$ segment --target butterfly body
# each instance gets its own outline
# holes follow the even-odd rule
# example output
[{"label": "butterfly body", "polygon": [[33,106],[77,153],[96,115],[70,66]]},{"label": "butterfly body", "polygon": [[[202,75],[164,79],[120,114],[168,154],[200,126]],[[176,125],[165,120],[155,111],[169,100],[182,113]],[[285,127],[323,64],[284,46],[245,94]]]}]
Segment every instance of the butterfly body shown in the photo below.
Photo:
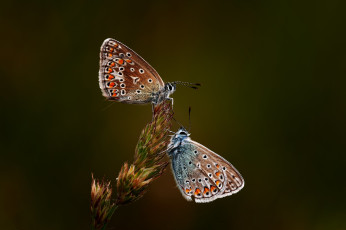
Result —
[{"label": "butterfly body", "polygon": [[180,128],[172,137],[167,151],[170,158],[173,174],[179,189],[184,197],[188,200],[193,200],[197,203],[204,203],[212,201],[216,199],[234,194],[243,188],[244,184],[244,180],[238,171],[234,168],[232,164],[217,154],[200,144],[190,139],[190,135],[184,128]]},{"label": "butterfly body", "polygon": [[101,89],[103,96],[109,100],[132,104],[145,104],[149,103],[158,104],[167,99],[172,100],[169,96],[176,90],[176,83],[174,82],[165,84],[155,69],[148,64],[145,60],[125,45],[115,39],[109,38],[102,43],[100,54],[99,85]]}]

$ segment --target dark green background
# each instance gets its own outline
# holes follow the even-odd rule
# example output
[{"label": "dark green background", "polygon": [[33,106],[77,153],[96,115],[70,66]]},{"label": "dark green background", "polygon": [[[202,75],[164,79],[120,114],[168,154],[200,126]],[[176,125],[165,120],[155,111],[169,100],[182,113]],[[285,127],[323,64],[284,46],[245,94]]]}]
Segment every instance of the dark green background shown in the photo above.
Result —
[{"label": "dark green background", "polygon": [[166,82],[177,80],[203,83],[201,89],[196,91],[180,86],[174,96],[175,118],[188,125],[188,106],[192,107],[192,138],[225,157],[242,173],[246,182],[245,188],[238,194],[206,204],[196,204],[185,201],[176,187],[170,169],[149,187],[149,191],[141,200],[117,210],[110,224],[111,229],[292,229],[346,229],[345,142],[346,116],[345,89],[346,85],[345,6],[344,1],[248,1],[244,0],[226,1],[129,1],[42,1],[2,2],[0,9],[1,40],[0,45],[1,103],[0,228],[5,230],[38,229],[90,229],[90,193],[91,171],[96,177],[114,180],[123,162],[132,160],[136,143],[141,130],[151,118],[151,107],[107,102],[102,96],[98,84],[99,49],[104,39],[111,37],[123,42],[140,54],[155,68]]}]

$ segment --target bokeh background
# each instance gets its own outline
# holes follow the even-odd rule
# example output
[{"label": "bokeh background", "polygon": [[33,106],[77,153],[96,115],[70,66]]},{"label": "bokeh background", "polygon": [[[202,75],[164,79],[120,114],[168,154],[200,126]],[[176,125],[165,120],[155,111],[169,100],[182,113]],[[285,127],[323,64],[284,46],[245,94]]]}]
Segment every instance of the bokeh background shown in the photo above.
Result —
[{"label": "bokeh background", "polygon": [[185,201],[176,187],[170,170],[152,184],[144,197],[137,202],[117,210],[110,224],[110,229],[257,229],[346,229],[345,174],[346,87],[345,2],[340,0],[320,1],[253,1],[249,0],[213,1],[78,1],[2,1],[0,10],[1,40],[0,44],[1,146],[0,175],[0,228],[6,230],[39,229],[90,229],[90,185],[92,171],[96,177],[114,180],[123,162],[132,161],[135,146],[142,128],[151,118],[151,106],[129,105],[105,101],[98,87],[99,49],[104,39],[111,37],[124,42],[148,61],[166,82],[177,80],[202,83],[202,87],[196,91],[180,86],[174,96],[175,119],[188,125],[188,106],[192,107],[192,138],[225,157],[241,172],[246,182],[245,188],[238,194],[206,204],[196,204]]}]

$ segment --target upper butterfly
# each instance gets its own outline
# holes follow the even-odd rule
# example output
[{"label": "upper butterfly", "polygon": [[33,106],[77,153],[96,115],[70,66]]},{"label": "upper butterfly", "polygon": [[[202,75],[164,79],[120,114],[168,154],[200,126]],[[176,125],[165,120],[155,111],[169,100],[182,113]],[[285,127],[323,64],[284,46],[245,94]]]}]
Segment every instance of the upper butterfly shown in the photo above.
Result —
[{"label": "upper butterfly", "polygon": [[[100,52],[99,84],[103,94],[107,99],[132,104],[144,104],[149,103],[158,104],[167,99],[173,100],[169,96],[175,91],[177,83],[186,84],[190,83],[174,82],[165,84],[155,69],[148,64],[145,60],[125,45],[115,39],[109,38],[103,42]],[[191,84],[192,89],[200,84]]]},{"label": "upper butterfly", "polygon": [[179,189],[184,197],[189,201],[193,200],[197,203],[204,203],[212,201],[216,199],[231,195],[241,190],[244,186],[244,181],[240,173],[234,168],[232,164],[220,156],[204,146],[194,141],[189,137],[190,135],[185,128],[180,128],[172,137],[168,146],[167,151],[170,157],[173,174]]}]

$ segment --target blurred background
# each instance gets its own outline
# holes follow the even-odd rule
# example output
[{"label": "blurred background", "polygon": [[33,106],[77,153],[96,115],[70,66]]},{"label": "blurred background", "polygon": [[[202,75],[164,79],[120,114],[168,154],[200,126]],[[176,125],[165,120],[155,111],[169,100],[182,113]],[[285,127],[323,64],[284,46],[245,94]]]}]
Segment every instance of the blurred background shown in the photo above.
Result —
[{"label": "blurred background", "polygon": [[81,1],[7,1],[1,3],[0,12],[1,37],[0,50],[1,139],[0,144],[0,228],[5,230],[38,229],[90,229],[90,188],[92,171],[96,177],[114,180],[123,162],[132,160],[136,143],[142,129],[151,118],[151,107],[108,102],[102,97],[98,82],[99,50],[104,39],[111,37],[123,42],[137,52],[157,70],[165,82],[177,80],[202,83],[200,90],[179,87],[174,96],[175,119],[188,125],[188,106],[192,107],[192,138],[228,159],[242,174],[246,182],[245,188],[238,194],[206,204],[195,204],[184,200],[177,188],[169,168],[162,177],[155,181],[141,200],[116,211],[109,225],[110,229],[274,229],[346,229],[345,137],[346,124],[345,89],[346,85],[345,2],[340,0],[322,1],[253,1],[243,0],[221,1]]}]

